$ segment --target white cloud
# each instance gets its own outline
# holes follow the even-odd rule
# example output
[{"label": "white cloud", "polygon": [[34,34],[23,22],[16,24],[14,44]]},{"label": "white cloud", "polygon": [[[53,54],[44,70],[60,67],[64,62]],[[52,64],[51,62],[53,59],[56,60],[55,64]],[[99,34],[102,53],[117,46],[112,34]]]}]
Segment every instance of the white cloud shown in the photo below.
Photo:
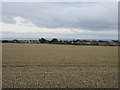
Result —
[{"label": "white cloud", "polygon": [[15,17],[12,19],[16,21],[16,24],[19,24],[17,25],[22,24],[22,22],[26,21],[21,17]]},{"label": "white cloud", "polygon": [[93,31],[80,29],[76,29],[62,28],[43,28],[35,26],[33,22],[32,24],[32,22],[25,19],[21,17],[15,17],[12,19],[16,21],[17,22],[13,24],[9,23],[11,24],[0,22],[0,26],[2,26],[3,38],[23,38],[21,37],[26,38],[26,37],[29,38],[37,38],[42,37],[51,38],[55,37],[62,38],[85,38],[89,39],[89,38],[93,39],[92,38],[96,39],[100,38],[109,39],[112,37],[110,36],[114,36],[111,38],[116,38],[117,40],[117,32],[111,31],[107,32],[109,31]]},{"label": "white cloud", "polygon": [[18,17],[13,17],[13,19],[16,23],[16,25],[27,26],[31,26],[32,27],[36,25],[34,24],[30,21],[28,21],[21,17],[17,16]]},{"label": "white cloud", "polygon": [[34,25],[36,24],[34,24],[30,21],[28,21],[21,17],[15,17],[12,19],[16,21],[16,23],[15,24],[1,23],[0,24],[2,24],[3,28],[3,31],[14,32],[35,32],[50,33],[79,33],[92,32],[92,31],[81,30],[77,29],[74,29],[70,30],[72,29],[58,28],[52,28],[54,29],[48,28],[41,28]]}]

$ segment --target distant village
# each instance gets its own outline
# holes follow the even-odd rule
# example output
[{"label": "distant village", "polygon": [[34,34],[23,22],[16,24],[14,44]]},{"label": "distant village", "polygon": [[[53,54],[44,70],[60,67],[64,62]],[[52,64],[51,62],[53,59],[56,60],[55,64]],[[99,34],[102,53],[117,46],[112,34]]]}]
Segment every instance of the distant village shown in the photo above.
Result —
[{"label": "distant village", "polygon": [[100,40],[96,41],[98,40],[78,40],[80,39],[72,40],[59,40],[56,38],[51,39],[53,40],[47,40],[44,38],[42,38],[38,40],[19,40],[15,39],[13,40],[2,40],[2,43],[24,43],[37,44],[41,43],[42,45],[42,43],[53,44],[62,44],[77,45],[90,45],[105,46],[120,46],[120,41],[116,40],[106,41]]}]

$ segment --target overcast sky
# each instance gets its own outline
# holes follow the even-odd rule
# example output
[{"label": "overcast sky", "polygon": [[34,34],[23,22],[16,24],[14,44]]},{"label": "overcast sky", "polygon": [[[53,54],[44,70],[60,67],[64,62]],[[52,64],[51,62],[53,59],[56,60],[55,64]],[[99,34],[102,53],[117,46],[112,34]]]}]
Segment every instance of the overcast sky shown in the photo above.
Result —
[{"label": "overcast sky", "polygon": [[107,2],[102,3],[98,2],[94,3],[84,2],[86,3],[81,2],[77,3],[78,2],[70,2],[72,3],[67,2],[63,2],[55,3],[56,2],[48,3],[49,2],[43,3],[40,2],[38,3],[29,2],[25,3],[26,2],[20,3],[10,3],[6,2],[8,3],[2,3],[2,22],[0,22],[0,26],[1,24],[3,26],[2,30],[3,38],[40,38],[42,37],[47,38],[51,38],[55,37],[61,39],[61,38],[78,39],[117,39],[118,35],[117,23],[118,17],[118,3],[113,2],[111,3]]}]

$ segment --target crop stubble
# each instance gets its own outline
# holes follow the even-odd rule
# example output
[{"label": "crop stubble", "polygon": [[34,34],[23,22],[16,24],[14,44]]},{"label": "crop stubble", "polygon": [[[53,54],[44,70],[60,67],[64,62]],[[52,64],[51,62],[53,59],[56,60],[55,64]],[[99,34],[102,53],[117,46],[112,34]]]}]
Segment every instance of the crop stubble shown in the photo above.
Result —
[{"label": "crop stubble", "polygon": [[3,76],[2,81],[3,88],[54,88],[117,88],[118,86],[118,47],[110,46],[82,46],[68,45],[64,45],[34,44],[5,44],[4,42],[2,51],[3,53],[2,57],[3,67]]}]

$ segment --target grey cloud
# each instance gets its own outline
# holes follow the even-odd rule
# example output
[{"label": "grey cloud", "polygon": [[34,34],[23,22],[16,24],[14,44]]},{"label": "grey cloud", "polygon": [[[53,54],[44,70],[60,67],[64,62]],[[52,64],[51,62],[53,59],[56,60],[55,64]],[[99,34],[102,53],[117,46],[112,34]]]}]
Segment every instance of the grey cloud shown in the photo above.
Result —
[{"label": "grey cloud", "polygon": [[39,27],[52,28],[75,28],[79,29],[96,30],[113,30],[117,31],[117,3],[3,3],[3,22],[11,23],[15,23],[16,22],[12,21],[12,17],[19,16],[31,21]]}]

